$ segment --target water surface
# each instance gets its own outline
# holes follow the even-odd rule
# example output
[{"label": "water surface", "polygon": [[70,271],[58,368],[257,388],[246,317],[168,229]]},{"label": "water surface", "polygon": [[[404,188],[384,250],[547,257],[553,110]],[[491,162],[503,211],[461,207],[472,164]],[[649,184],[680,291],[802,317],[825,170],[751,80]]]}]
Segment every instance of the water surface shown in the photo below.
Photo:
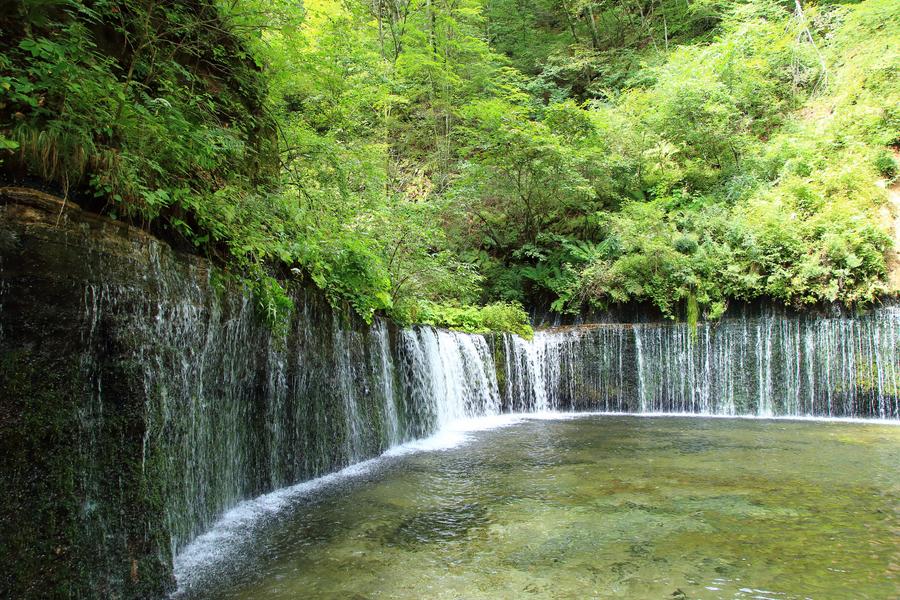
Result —
[{"label": "water surface", "polygon": [[360,474],[291,496],[276,514],[248,529],[241,539],[222,539],[219,558],[183,569],[179,597],[192,599],[421,598],[776,598],[900,598],[900,426],[862,423],[777,421],[767,420],[592,416],[557,420],[528,420],[508,427],[475,433],[471,442],[450,450],[407,455],[373,462]]}]

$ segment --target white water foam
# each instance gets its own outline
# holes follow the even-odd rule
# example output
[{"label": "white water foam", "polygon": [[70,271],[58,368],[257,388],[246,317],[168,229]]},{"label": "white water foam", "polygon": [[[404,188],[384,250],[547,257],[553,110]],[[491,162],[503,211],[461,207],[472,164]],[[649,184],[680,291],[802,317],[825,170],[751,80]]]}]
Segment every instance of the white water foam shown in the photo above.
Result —
[{"label": "white water foam", "polygon": [[537,418],[555,419],[564,418],[576,418],[590,416],[620,416],[640,418],[684,418],[763,421],[794,421],[823,423],[868,424],[900,426],[900,420],[885,418],[833,417],[797,415],[731,415],[683,412],[655,412],[637,413],[606,411],[592,411],[588,412],[551,412],[533,415],[527,414],[518,416],[524,419]]}]

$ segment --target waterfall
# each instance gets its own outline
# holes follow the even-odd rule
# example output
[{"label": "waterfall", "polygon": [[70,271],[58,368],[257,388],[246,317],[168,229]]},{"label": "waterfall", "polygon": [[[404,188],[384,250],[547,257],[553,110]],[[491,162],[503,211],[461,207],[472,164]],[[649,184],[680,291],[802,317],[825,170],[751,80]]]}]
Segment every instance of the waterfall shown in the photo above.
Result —
[{"label": "waterfall", "polygon": [[[544,358],[547,348],[547,343],[530,343],[518,336],[504,335],[503,340],[506,359],[504,369],[506,385],[505,402],[508,409],[513,412],[546,411],[550,406],[547,395],[549,390],[559,386],[547,384],[545,369],[546,362]],[[536,336],[544,336],[539,331]]]},{"label": "waterfall", "polygon": [[396,404],[397,400],[394,388],[395,371],[391,355],[388,329],[385,322],[379,319],[373,329],[377,342],[377,351],[375,355],[378,361],[377,368],[380,368],[382,391],[384,402],[385,436],[388,446],[395,446],[401,442],[401,431]]},{"label": "waterfall", "polygon": [[[484,336],[447,331],[424,326],[399,329],[379,318],[371,327],[335,313],[315,292],[299,291],[290,331],[281,339],[260,324],[246,295],[218,291],[211,271],[177,266],[169,256],[150,245],[154,295],[129,286],[87,284],[83,292],[84,317],[80,329],[86,349],[95,347],[101,334],[123,346],[123,360],[136,367],[146,401],[141,463],[145,478],[158,482],[171,557],[211,524],[223,510],[248,497],[326,473],[376,455],[397,444],[432,434],[459,420],[504,412],[587,411],[729,415],[799,415],[900,418],[900,307],[885,307],[859,317],[799,317],[776,311],[701,324],[694,333],[685,325],[663,323],[590,325],[538,331],[531,341],[512,335]],[[105,380],[92,350],[81,356],[85,374],[94,382],[92,397],[82,410],[83,428],[93,436],[106,408]]]},{"label": "waterfall", "polygon": [[231,507],[262,494],[338,470],[454,425],[457,420],[509,412],[578,411],[900,418],[900,306],[885,306],[858,316],[797,315],[774,309],[732,316],[696,327],[670,323],[600,324],[537,331],[532,341],[511,335],[473,335],[420,326],[401,328],[381,318],[370,325],[329,305],[318,291],[302,288],[292,291],[296,308],[285,330],[275,333],[262,323],[248,293],[201,259],[178,254],[140,231],[70,227],[65,245],[59,244],[58,210],[15,230],[19,243],[0,256],[0,343],[6,377],[0,381],[9,438],[5,484],[13,490],[4,517],[11,523],[17,513],[39,514],[49,490],[58,490],[64,534],[54,520],[36,521],[11,549],[42,565],[46,558],[29,540],[62,538],[78,557],[90,557],[79,590],[141,588],[138,596],[152,597],[171,584],[172,558]]},{"label": "waterfall", "polygon": [[492,354],[484,337],[438,330],[428,326],[401,330],[400,358],[404,365],[402,383],[408,399],[406,407],[413,426],[409,437],[421,437],[448,425],[456,420],[500,413],[500,396]]},{"label": "waterfall", "polygon": [[[203,424],[196,429],[191,460],[183,462],[185,496],[173,504],[171,529],[187,540],[238,497],[252,495],[254,443],[278,448],[267,455],[269,479],[261,488],[269,489],[363,460],[397,444],[430,435],[465,419],[508,412],[582,411],[774,416],[820,416],[900,418],[900,352],[900,307],[884,307],[858,317],[797,316],[773,309],[702,324],[694,331],[683,323],[600,324],[538,331],[531,341],[512,335],[481,336],[421,326],[399,329],[380,319],[370,327],[337,318],[308,294],[299,300],[304,309],[296,316],[295,332],[279,346],[268,342],[268,355],[255,364],[243,353],[243,367],[226,362],[213,369],[226,374],[246,368],[246,376],[261,368],[266,375],[267,428],[256,438],[227,419],[215,426],[207,403],[194,401],[204,390],[184,392],[183,405],[192,407],[189,421]],[[175,342],[181,338],[179,319],[214,324],[215,337],[202,348],[225,348],[228,356],[270,334],[251,328],[244,304],[227,309],[227,320],[215,309],[204,319],[186,307],[168,317],[170,332],[158,334]],[[234,376],[214,396],[230,407],[226,412],[252,421],[252,409],[236,390],[240,377]],[[201,456],[208,435],[219,444]],[[300,463],[282,465],[285,456],[302,456]],[[200,355],[179,365],[209,362]],[[191,461],[210,470],[190,471]],[[148,371],[166,372],[158,363]]]},{"label": "waterfall", "polygon": [[512,410],[585,410],[648,413],[668,412],[723,415],[858,417],[900,419],[900,306],[885,306],[859,316],[797,315],[774,309],[722,319],[716,323],[701,323],[694,333],[686,324],[663,323],[607,324],[549,330],[537,333],[532,342],[505,338],[507,406]]},{"label": "waterfall", "polygon": [[[148,421],[143,462],[157,464],[167,500],[165,514],[173,555],[228,507],[242,499],[363,460],[402,442],[427,436],[461,419],[510,412],[574,411],[667,412],[721,415],[801,415],[900,418],[900,307],[883,308],[861,317],[798,317],[772,311],[699,326],[695,334],[685,325],[660,323],[584,326],[537,332],[531,342],[512,335],[488,337],[421,327],[398,329],[379,319],[369,328],[337,317],[313,295],[301,294],[290,334],[280,341],[256,323],[251,304],[240,295],[220,299],[206,292],[208,282],[181,282],[160,294],[170,300],[142,307],[149,331],[141,331],[134,319],[129,334],[143,340],[134,362],[142,366]],[[132,289],[87,290],[85,331],[92,336],[103,311],[115,314],[118,304],[135,306]],[[172,278],[159,271],[160,282]]]},{"label": "waterfall", "polygon": [[220,512],[239,500],[370,458],[399,443],[428,435],[461,419],[501,413],[501,402],[492,350],[485,337],[421,327],[399,330],[378,319],[370,328],[334,314],[315,294],[301,292],[290,332],[281,340],[257,323],[251,303],[242,295],[209,295],[210,282],[190,281],[196,273],[179,282],[178,270],[156,273],[167,289],[160,295],[168,301],[140,303],[130,288],[87,293],[86,332],[113,316],[117,302],[131,306],[128,334],[136,339],[134,364],[141,366],[147,416],[143,461],[164,483],[166,529],[170,532],[172,556],[213,521]]}]

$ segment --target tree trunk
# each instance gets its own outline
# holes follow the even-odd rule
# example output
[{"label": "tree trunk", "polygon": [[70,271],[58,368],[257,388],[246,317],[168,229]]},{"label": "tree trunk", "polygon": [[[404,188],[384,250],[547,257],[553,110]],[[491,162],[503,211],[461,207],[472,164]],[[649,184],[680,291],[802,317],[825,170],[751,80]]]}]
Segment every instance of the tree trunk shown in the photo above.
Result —
[{"label": "tree trunk", "polygon": [[568,24],[575,43],[580,43],[576,30],[574,22],[572,18],[567,4],[565,0],[562,0],[562,6],[565,17]]},{"label": "tree trunk", "polygon": [[592,47],[595,51],[599,49],[599,38],[595,21],[593,11],[593,6],[591,2],[587,3],[588,17],[590,28],[592,43]]}]

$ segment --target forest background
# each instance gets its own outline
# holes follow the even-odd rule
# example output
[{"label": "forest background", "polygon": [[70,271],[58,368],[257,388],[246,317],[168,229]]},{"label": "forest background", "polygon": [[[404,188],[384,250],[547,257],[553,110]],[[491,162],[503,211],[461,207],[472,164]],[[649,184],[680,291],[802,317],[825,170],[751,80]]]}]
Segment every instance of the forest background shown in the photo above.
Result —
[{"label": "forest background", "polygon": [[838,302],[850,307],[869,304],[894,291],[890,279],[894,256],[890,189],[899,171],[895,153],[900,141],[900,3],[890,0],[856,2],[755,0],[6,0],[0,3],[0,170],[8,181],[44,186],[113,218],[127,220],[214,260],[251,289],[263,316],[277,327],[292,310],[289,286],[310,282],[367,321],[382,313],[402,323],[430,323],[470,331],[505,330],[530,335],[527,311],[569,314],[633,304],[688,322],[719,317],[731,302],[764,299],[796,308]]}]

